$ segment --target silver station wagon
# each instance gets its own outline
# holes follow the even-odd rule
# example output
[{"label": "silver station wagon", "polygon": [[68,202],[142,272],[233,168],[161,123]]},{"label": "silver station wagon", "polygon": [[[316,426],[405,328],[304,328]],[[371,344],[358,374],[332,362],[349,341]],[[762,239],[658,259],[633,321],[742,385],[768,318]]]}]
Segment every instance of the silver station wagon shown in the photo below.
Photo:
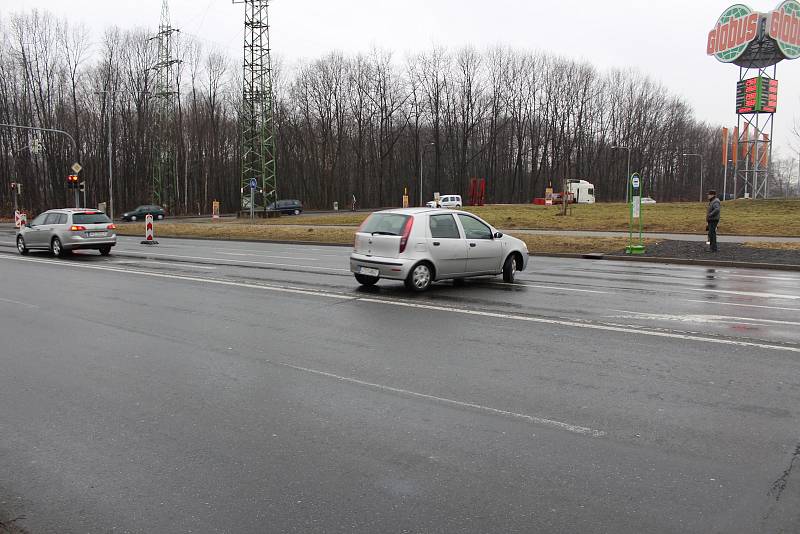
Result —
[{"label": "silver station wagon", "polygon": [[501,233],[477,216],[463,211],[423,208],[411,208],[376,212],[370,215],[356,233],[353,253],[350,257],[350,269],[359,283],[368,286],[376,284],[381,278],[404,281],[408,288],[415,291],[425,291],[434,281],[501,274],[505,282],[513,283],[516,273],[526,268],[529,256],[526,244],[518,239]]},{"label": "silver station wagon", "polygon": [[42,213],[17,232],[16,243],[18,251],[24,255],[34,249],[50,250],[54,256],[64,257],[74,250],[81,249],[92,249],[97,250],[103,255],[108,255],[112,247],[116,245],[116,227],[104,213],[96,210],[84,209],[55,209]]}]

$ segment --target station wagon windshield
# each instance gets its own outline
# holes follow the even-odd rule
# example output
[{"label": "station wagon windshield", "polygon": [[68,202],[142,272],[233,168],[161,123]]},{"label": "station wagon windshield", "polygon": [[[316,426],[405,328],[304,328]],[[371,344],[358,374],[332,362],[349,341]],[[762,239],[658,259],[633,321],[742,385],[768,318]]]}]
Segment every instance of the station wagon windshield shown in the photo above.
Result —
[{"label": "station wagon windshield", "polygon": [[111,223],[110,219],[103,213],[77,213],[73,215],[73,224],[92,224]]}]

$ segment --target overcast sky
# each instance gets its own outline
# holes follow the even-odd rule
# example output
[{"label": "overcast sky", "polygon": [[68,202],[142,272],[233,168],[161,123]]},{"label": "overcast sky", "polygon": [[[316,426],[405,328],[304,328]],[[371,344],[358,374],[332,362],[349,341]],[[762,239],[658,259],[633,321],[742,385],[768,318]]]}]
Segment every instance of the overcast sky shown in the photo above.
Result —
[{"label": "overcast sky", "polygon": [[[714,123],[735,126],[734,100],[738,69],[705,55],[706,36],[724,9],[735,2],[707,0],[606,0],[598,3],[588,0],[496,0],[479,2],[475,0],[339,0],[274,0],[270,9],[272,49],[288,61],[319,56],[333,50],[355,53],[377,46],[402,53],[426,49],[435,44],[453,48],[471,44],[479,47],[500,44],[526,49],[539,49],[592,62],[599,67],[634,67],[652,76],[693,104],[698,118]],[[19,10],[44,9],[74,21],[82,21],[99,36],[112,23],[122,27],[157,27],[162,0],[1,0],[0,15]],[[233,5],[230,0],[170,0],[173,26],[237,57],[241,55],[243,24],[243,5]],[[791,147],[800,145],[791,135],[793,120],[800,119],[800,59],[779,64],[780,93],[775,133],[776,148],[788,157]],[[765,13],[776,6],[779,0],[755,0],[748,5]]]}]

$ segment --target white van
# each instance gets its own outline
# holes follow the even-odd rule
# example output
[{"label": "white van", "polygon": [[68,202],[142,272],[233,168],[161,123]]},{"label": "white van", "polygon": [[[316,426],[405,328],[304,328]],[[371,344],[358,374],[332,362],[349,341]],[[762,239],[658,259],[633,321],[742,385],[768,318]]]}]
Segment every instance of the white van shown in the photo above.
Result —
[{"label": "white van", "polygon": [[462,197],[459,195],[445,195],[440,197],[438,205],[435,200],[427,203],[427,207],[434,208],[438,207],[447,208],[455,208],[457,209],[463,207]]},{"label": "white van", "polygon": [[567,185],[568,191],[571,195],[574,203],[582,203],[591,204],[595,203],[595,196],[594,185],[584,180],[576,180],[567,180]]}]

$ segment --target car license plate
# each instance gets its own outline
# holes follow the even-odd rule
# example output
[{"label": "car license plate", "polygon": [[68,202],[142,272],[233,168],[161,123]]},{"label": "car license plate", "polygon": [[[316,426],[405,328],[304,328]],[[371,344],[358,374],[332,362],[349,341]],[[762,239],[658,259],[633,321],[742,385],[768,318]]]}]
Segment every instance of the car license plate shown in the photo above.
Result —
[{"label": "car license plate", "polygon": [[90,237],[103,237],[107,236],[107,232],[89,232],[88,235]]},{"label": "car license plate", "polygon": [[379,269],[365,267],[361,265],[359,272],[361,274],[369,276],[378,276],[380,273]]}]

